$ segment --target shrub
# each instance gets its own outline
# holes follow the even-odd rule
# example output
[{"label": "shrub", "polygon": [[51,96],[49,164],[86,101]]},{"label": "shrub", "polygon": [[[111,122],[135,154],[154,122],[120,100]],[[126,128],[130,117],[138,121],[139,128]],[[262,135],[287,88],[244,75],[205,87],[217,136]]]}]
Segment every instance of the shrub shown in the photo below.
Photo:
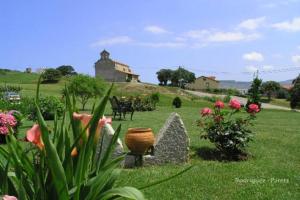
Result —
[{"label": "shrub", "polygon": [[156,107],[156,105],[159,101],[160,97],[160,93],[158,92],[154,93],[153,92],[150,96],[151,102],[153,103],[154,107],[155,109]]},{"label": "shrub", "polygon": [[56,69],[50,68],[48,69],[46,69],[44,73],[42,75],[42,81],[43,79],[42,83],[56,83],[61,79],[62,75],[60,71]]},{"label": "shrub", "polygon": [[7,92],[7,91],[10,92],[17,92],[17,93],[21,91],[22,89],[23,88],[19,86],[9,85],[3,85],[5,86],[0,86],[0,93]]},{"label": "shrub", "polygon": [[[41,112],[44,119],[47,120],[54,120],[54,117],[56,113],[58,117],[62,116],[64,107],[63,103],[56,97],[50,96],[46,96],[48,97],[41,97],[39,101],[39,104],[41,108]],[[33,120],[37,120],[37,112],[34,102],[28,104],[28,119]]]},{"label": "shrub", "polygon": [[256,76],[253,80],[253,81],[249,90],[248,91],[249,96],[247,102],[246,107],[247,107],[251,104],[255,104],[259,106],[260,108],[261,106],[261,97],[260,92],[261,94],[261,88],[262,80],[257,77],[259,76]]},{"label": "shrub", "polygon": [[173,100],[172,105],[176,108],[180,108],[182,104],[182,102],[180,98],[179,97],[175,97]]},{"label": "shrub", "polygon": [[207,108],[201,109],[201,118],[198,122],[198,125],[204,130],[204,134],[201,135],[201,138],[208,139],[215,144],[216,148],[222,152],[227,158],[234,159],[239,155],[244,152],[246,146],[253,136],[252,131],[247,127],[253,124],[250,122],[256,118],[255,114],[260,111],[258,105],[254,104],[250,104],[248,110],[246,107],[246,112],[248,112],[248,117],[242,117],[239,115],[234,118],[235,114],[242,112],[242,106],[238,101],[233,99],[229,102],[230,111],[223,110],[224,105],[223,102],[217,101],[215,104],[214,110]]}]

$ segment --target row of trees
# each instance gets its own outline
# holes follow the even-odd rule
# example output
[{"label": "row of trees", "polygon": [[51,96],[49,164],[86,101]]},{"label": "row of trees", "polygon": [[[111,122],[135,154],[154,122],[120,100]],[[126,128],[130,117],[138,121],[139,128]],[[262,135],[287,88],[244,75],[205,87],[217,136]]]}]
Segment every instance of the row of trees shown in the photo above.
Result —
[{"label": "row of trees", "polygon": [[53,68],[49,68],[45,70],[42,76],[43,80],[43,83],[55,83],[59,81],[63,76],[69,76],[76,75],[77,73],[72,66],[68,65],[63,65],[56,68],[57,69]]},{"label": "row of trees", "polygon": [[255,77],[250,88],[248,92],[249,96],[247,105],[253,103],[260,105],[261,103],[261,95],[265,95],[267,96],[269,101],[271,100],[272,96],[276,96],[280,98],[287,98],[288,95],[290,100],[290,105],[292,109],[299,108],[300,108],[300,74],[293,82],[293,86],[292,88],[289,92],[285,89],[282,88],[278,82],[272,81],[268,81],[263,83],[261,79],[258,78],[258,76]]},{"label": "row of trees", "polygon": [[161,85],[165,86],[169,85],[177,87],[184,87],[187,83],[191,83],[195,81],[196,78],[194,73],[187,70],[182,67],[178,67],[176,70],[168,69],[162,69],[157,72],[157,78],[159,82],[159,85]]}]

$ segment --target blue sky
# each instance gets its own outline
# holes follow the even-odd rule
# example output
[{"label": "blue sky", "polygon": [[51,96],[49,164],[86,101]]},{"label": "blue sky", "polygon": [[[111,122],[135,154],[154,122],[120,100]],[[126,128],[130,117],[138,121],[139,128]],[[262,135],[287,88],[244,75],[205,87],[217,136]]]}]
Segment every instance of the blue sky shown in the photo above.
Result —
[{"label": "blue sky", "polygon": [[299,74],[300,70],[294,71],[290,67],[300,67],[300,0],[240,0],[111,0],[107,1],[95,0],[78,1],[72,0],[53,0],[49,1],[31,0],[21,1],[11,0],[7,1],[3,0],[0,3],[0,68],[18,69],[23,70],[27,67],[37,68],[42,67],[55,67],[65,64],[71,64],[78,72],[94,75],[94,69],[93,65],[99,58],[99,54],[104,48],[111,53],[111,58],[130,65],[135,72],[141,75],[141,81],[157,83],[155,72],[162,68],[174,68],[182,66],[198,75],[214,75],[219,79],[252,80],[253,72],[259,69],[264,80],[284,80],[294,78]]}]

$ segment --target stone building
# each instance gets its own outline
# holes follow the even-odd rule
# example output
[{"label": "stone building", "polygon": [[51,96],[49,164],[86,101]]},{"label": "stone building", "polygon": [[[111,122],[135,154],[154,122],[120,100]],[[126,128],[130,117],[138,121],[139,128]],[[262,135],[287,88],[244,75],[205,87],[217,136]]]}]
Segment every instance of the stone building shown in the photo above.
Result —
[{"label": "stone building", "polygon": [[130,68],[128,65],[110,59],[110,53],[105,50],[104,50],[100,53],[101,57],[95,64],[95,76],[99,76],[103,78],[105,80],[111,82],[127,82],[125,81],[132,82],[138,82],[139,80],[139,75],[135,74]]},{"label": "stone building", "polygon": [[202,76],[200,77],[199,77],[192,83],[186,85],[186,88],[192,90],[199,90],[214,89],[218,89],[219,87],[219,81],[216,80],[216,77],[211,76],[209,77]]}]

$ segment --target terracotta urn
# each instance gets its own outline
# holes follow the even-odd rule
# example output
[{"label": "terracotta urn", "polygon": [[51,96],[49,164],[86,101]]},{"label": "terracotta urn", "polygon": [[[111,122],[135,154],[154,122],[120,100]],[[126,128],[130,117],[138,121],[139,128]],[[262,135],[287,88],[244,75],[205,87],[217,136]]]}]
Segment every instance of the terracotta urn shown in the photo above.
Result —
[{"label": "terracotta urn", "polygon": [[154,135],[151,128],[129,128],[125,136],[125,142],[128,148],[131,152],[132,153],[138,155],[142,155],[146,153],[149,148],[153,146],[155,140]]}]

